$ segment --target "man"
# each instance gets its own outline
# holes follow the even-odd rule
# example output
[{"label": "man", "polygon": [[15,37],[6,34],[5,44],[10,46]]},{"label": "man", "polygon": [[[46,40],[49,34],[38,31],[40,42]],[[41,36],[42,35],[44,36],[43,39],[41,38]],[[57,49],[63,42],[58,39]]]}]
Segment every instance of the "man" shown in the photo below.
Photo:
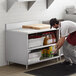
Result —
[{"label": "man", "polygon": [[[61,46],[63,46],[63,53],[65,58],[65,61],[64,62],[65,64],[70,64],[70,61],[72,61],[73,64],[76,64],[76,23],[72,21],[67,20],[67,21],[62,21],[62,22],[59,22],[56,18],[54,18],[50,20],[50,25],[51,25],[51,27],[58,28],[59,26],[60,30],[61,30],[61,37],[57,43],[56,46],[57,46],[57,50],[62,47]],[[67,38],[66,37],[67,37]],[[66,39],[65,39],[66,38]]]}]

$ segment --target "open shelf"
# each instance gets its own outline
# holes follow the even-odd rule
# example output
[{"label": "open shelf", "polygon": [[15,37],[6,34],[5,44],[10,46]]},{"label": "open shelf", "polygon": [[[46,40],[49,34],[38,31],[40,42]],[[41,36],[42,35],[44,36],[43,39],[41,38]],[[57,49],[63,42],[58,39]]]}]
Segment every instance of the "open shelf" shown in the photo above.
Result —
[{"label": "open shelf", "polygon": [[44,48],[56,45],[56,43],[48,45],[46,45],[35,47],[27,49],[29,50],[29,52],[32,50],[43,48]]},{"label": "open shelf", "polygon": [[61,56],[54,56],[56,57],[51,57],[40,60],[40,57],[32,59],[29,59],[28,61],[28,65],[37,63],[50,60],[53,59],[59,58]]}]

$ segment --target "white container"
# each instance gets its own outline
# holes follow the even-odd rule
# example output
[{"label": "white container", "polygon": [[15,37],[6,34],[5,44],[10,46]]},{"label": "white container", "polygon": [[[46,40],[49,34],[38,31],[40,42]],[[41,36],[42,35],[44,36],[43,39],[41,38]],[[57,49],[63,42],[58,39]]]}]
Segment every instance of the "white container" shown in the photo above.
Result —
[{"label": "white container", "polygon": [[31,48],[33,47],[42,46],[43,45],[44,37],[40,37],[42,38],[30,39],[29,40],[29,46],[27,47]]},{"label": "white container", "polygon": [[31,64],[36,63],[40,61],[40,57],[36,57],[38,58],[33,58],[28,60],[28,64]]},{"label": "white container", "polygon": [[41,52],[40,51],[38,52],[30,53],[29,55],[29,59],[41,57]]}]

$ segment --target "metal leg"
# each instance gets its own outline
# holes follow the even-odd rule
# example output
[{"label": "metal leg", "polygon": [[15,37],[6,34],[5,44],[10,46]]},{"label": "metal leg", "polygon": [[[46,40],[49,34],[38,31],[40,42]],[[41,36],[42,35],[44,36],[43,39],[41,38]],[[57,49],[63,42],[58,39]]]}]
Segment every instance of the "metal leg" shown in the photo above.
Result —
[{"label": "metal leg", "polygon": [[60,57],[60,62],[61,60],[61,55]]},{"label": "metal leg", "polygon": [[28,65],[26,65],[26,69],[28,69]]},{"label": "metal leg", "polygon": [[58,63],[58,59],[57,57],[57,61]]},{"label": "metal leg", "polygon": [[7,61],[7,65],[10,65],[10,63],[11,62]]},{"label": "metal leg", "polygon": [[59,57],[60,61],[60,63],[62,63],[61,59],[62,59],[60,55],[60,59]]}]

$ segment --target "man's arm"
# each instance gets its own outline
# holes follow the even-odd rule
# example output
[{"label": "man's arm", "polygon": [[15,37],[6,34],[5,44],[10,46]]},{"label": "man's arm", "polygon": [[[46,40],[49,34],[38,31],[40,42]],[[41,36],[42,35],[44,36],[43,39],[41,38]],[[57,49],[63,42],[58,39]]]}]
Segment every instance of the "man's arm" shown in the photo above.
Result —
[{"label": "man's arm", "polygon": [[64,43],[65,39],[65,37],[61,37],[57,43],[56,45],[57,51],[60,47],[61,49],[61,47]]}]

